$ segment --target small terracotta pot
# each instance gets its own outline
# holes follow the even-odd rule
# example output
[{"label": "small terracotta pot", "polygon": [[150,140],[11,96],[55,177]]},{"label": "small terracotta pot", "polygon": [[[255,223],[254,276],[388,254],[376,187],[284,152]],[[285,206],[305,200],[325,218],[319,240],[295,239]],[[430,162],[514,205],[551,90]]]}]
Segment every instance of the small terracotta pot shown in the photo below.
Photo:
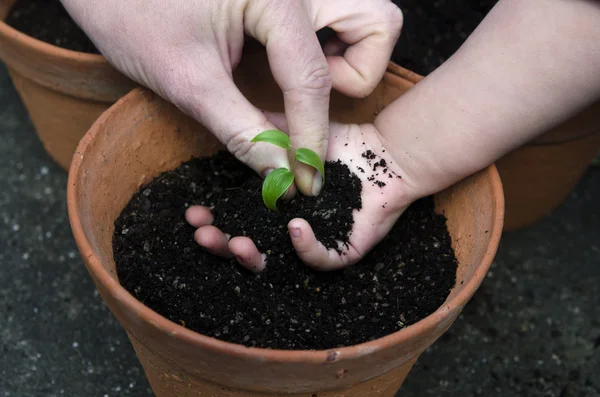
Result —
[{"label": "small terracotta pot", "polygon": [[[509,153],[497,161],[496,165],[502,179],[505,198],[505,210],[504,231],[511,231],[532,225],[557,208],[567,197],[580,180],[600,150],[600,100],[556,127],[544,133],[532,141]],[[389,70],[399,77],[414,85],[421,81],[424,77],[409,70],[392,64]]]},{"label": "small terracotta pot", "polygon": [[37,40],[14,29],[3,22],[15,0],[0,0],[0,59],[7,65],[9,74],[28,112],[36,131],[49,155],[62,167],[67,170],[74,152],[81,138],[100,114],[136,85],[111,67],[102,55],[82,53],[65,49]]},{"label": "small terracotta pot", "polygon": [[[85,264],[105,302],[126,331],[157,397],[241,397],[278,396],[315,397],[393,397],[421,353],[448,329],[482,282],[495,254],[502,230],[503,214],[503,194],[499,176],[494,165],[460,182],[435,196],[436,209],[446,215],[459,265],[456,285],[446,301],[437,311],[415,324],[383,338],[359,345],[320,351],[290,351],[250,348],[225,342],[196,333],[166,319],[138,301],[119,284],[112,252],[114,221],[139,187],[164,171],[173,169],[192,156],[207,156],[222,147],[210,133],[161,98],[144,89],[135,89],[101,116],[82,140],[73,159],[68,182],[68,209],[74,235]],[[400,95],[411,85],[393,73],[388,73],[373,94],[365,99],[352,99],[336,94],[332,98],[332,117],[338,120],[358,122],[372,121],[381,109]],[[252,102],[269,110],[282,110],[281,93],[275,86],[264,63],[247,56],[234,77]]]},{"label": "small terracotta pot", "polygon": [[503,183],[506,203],[506,214],[504,230],[509,231],[532,225],[546,216],[562,204],[581,179],[599,151],[600,147],[600,101],[540,137],[505,156],[496,163]]}]

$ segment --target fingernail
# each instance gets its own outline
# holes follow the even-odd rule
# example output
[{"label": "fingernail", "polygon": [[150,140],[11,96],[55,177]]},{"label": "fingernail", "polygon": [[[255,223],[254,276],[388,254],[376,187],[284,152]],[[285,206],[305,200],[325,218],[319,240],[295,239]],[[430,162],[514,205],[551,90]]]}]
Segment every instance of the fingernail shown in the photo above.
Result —
[{"label": "fingernail", "polygon": [[319,195],[322,187],[322,177],[319,171],[316,171],[313,179],[312,188],[312,194],[315,196]]},{"label": "fingernail", "polygon": [[301,232],[300,228],[291,228],[290,231],[290,235],[291,233],[292,237],[296,238],[300,237],[301,233]]}]

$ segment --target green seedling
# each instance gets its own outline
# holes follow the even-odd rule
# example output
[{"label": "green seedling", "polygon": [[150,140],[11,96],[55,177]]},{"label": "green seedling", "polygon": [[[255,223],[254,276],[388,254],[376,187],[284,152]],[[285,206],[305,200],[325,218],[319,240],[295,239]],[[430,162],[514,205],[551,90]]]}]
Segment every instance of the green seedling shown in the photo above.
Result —
[{"label": "green seedling", "polygon": [[[267,130],[254,137],[250,142],[266,142],[283,148],[287,150],[292,154],[294,163],[292,165],[292,169],[296,160],[313,167],[320,172],[324,183],[325,173],[323,163],[318,155],[312,150],[305,148],[299,148],[294,153],[289,136],[280,130]],[[272,210],[276,210],[276,205],[278,200],[287,190],[292,184],[295,178],[294,172],[284,167],[283,167],[274,170],[265,178],[262,188],[262,195],[263,201],[266,207]]]}]

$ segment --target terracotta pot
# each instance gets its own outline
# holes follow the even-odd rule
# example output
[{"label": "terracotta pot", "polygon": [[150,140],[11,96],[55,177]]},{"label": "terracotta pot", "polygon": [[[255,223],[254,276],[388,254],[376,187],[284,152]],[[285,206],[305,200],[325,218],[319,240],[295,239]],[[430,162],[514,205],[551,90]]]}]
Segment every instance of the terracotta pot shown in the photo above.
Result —
[{"label": "terracotta pot", "polygon": [[[567,197],[580,180],[600,150],[600,100],[558,126],[544,133],[534,140],[508,154],[496,162],[503,184],[505,199],[505,210],[504,231],[511,231],[532,225],[557,208]],[[424,77],[400,66],[392,64],[388,70],[411,84],[418,84]]]},{"label": "terracotta pot", "polygon": [[503,183],[506,203],[505,232],[532,225],[546,216],[562,204],[580,180],[596,156],[600,148],[600,101],[572,118],[526,145],[506,155],[496,163]]},{"label": "terracotta pot", "polygon": [[19,32],[3,22],[14,0],[0,0],[0,59],[6,64],[13,83],[28,112],[36,131],[49,155],[64,169],[68,169],[73,154],[81,138],[100,114],[121,97],[135,87],[135,84],[113,69],[101,55],[82,53],[64,49],[38,40]]},{"label": "terracotta pot", "polygon": [[[417,323],[383,338],[359,345],[322,351],[290,351],[250,348],[225,342],[196,333],[166,319],[138,301],[119,284],[111,246],[115,220],[139,187],[164,171],[172,169],[192,156],[210,155],[222,147],[214,137],[198,124],[182,114],[173,106],[145,89],[135,89],[101,116],[82,140],[73,159],[68,182],[68,209],[73,232],[86,266],[105,302],[126,331],[156,395],[160,397],[246,397],[273,396],[320,397],[393,397],[421,353],[448,329],[482,282],[495,254],[502,230],[503,212],[503,197],[500,178],[493,165],[436,195],[436,209],[448,217],[448,225],[459,262],[456,285],[445,303],[434,313]],[[332,100],[333,119],[358,122],[371,121],[384,106],[403,93],[411,84],[389,72],[372,95],[362,101],[335,94]],[[281,110],[281,92],[275,87],[263,62],[247,57],[236,73],[236,80],[252,101],[270,110]]]}]

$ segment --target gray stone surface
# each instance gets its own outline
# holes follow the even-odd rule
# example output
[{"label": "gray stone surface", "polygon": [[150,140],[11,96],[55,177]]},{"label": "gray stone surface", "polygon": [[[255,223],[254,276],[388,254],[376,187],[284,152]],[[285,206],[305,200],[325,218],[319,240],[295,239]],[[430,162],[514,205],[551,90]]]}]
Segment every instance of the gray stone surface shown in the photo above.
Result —
[{"label": "gray stone surface", "polygon": [[[590,170],[566,203],[551,216],[532,228],[504,236],[497,258],[487,279],[450,331],[421,357],[399,395],[406,397],[419,396],[600,396],[600,170]],[[65,201],[66,174],[46,156],[4,67],[0,65],[0,397],[103,396],[147,397],[151,394],[140,366],[124,332],[103,304],[79,258],[69,227]]]}]

